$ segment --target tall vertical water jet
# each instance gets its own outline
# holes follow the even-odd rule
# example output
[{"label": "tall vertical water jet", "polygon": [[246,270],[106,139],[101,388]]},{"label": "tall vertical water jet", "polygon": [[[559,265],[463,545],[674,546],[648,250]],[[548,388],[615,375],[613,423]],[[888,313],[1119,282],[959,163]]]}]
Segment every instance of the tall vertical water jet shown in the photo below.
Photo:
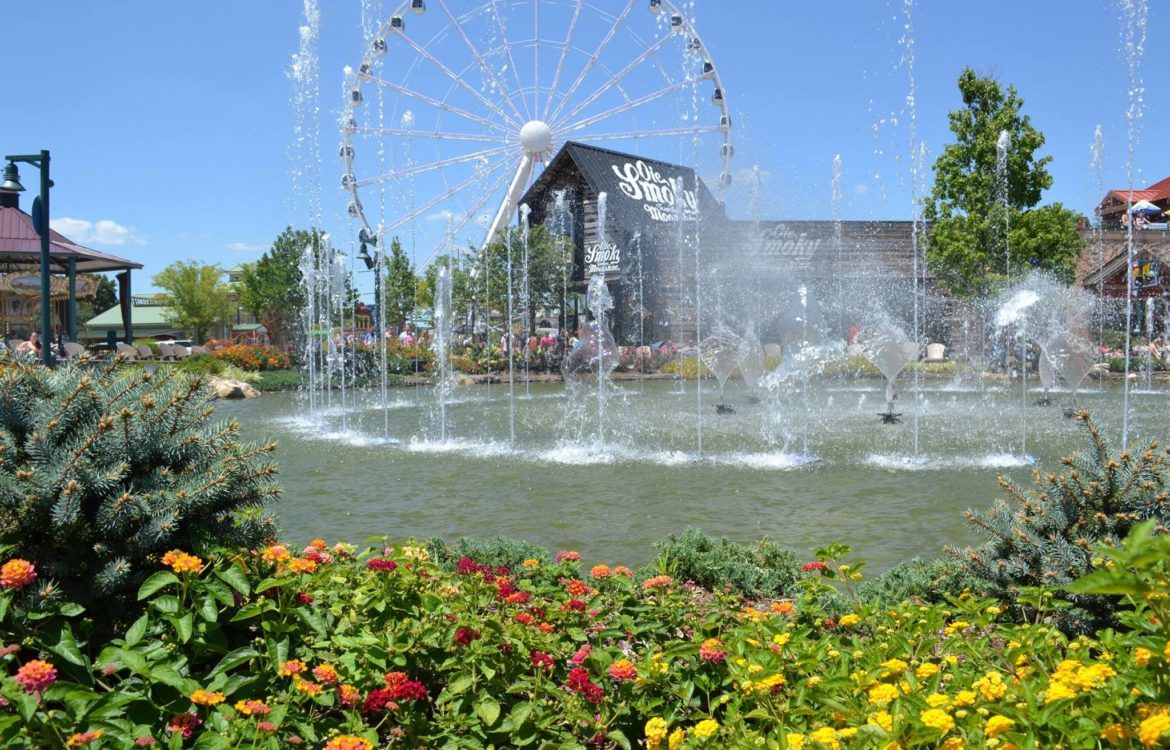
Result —
[{"label": "tall vertical water jet", "polygon": [[841,187],[842,175],[842,163],[840,154],[835,154],[832,164],[831,197],[830,205],[833,222],[833,236],[835,252],[835,271],[833,275],[835,279],[837,316],[836,325],[838,335],[846,336],[845,323],[845,290],[842,281],[844,277],[843,244],[842,193]]},{"label": "tall vertical water jet", "polygon": [[440,266],[436,282],[434,312],[434,348],[438,373],[438,380],[436,384],[436,395],[439,407],[440,423],[440,441],[447,442],[447,405],[451,382],[448,360],[453,324],[452,293],[452,281],[448,262]]},{"label": "tall vertical water jet", "polygon": [[514,364],[515,360],[514,311],[513,303],[514,295],[513,270],[513,232],[507,227],[503,233],[505,241],[506,259],[506,281],[507,285],[506,300],[507,321],[504,329],[502,341],[505,343],[508,369],[509,432],[509,446],[515,449],[515,411]]},{"label": "tall vertical water jet", "polygon": [[[908,82],[908,93],[906,99],[909,142],[909,161],[912,213],[913,331],[915,351],[922,340],[922,301],[925,291],[922,275],[925,269],[925,261],[921,256],[923,245],[920,240],[923,229],[920,180],[924,180],[925,143],[918,143],[916,127],[915,41],[913,23],[914,0],[903,0],[904,24],[902,40]],[[919,425],[922,402],[922,368],[914,367],[913,455],[918,456],[920,446]]]},{"label": "tall vertical water jet", "polygon": [[[519,205],[521,221],[522,251],[522,267],[523,281],[521,287],[523,298],[523,326],[524,336],[520,339],[527,344],[527,337],[532,334],[530,325],[534,315],[531,306],[530,273],[529,268],[530,244],[530,220],[531,208],[527,203]],[[523,353],[524,359],[525,393],[526,397],[531,397],[528,348],[524,346]]]},{"label": "tall vertical water jet", "polygon": [[1027,422],[1029,417],[1027,410],[1027,365],[1029,341],[1028,322],[1029,311],[1040,299],[1040,295],[1034,290],[1024,286],[1011,293],[997,311],[995,317],[995,323],[1000,332],[1006,332],[1008,328],[1013,328],[1019,347],[1018,362],[1021,384],[1020,437],[1020,455],[1023,460],[1027,461]]},{"label": "tall vertical water jet", "polygon": [[1005,261],[1005,275],[1011,277],[1010,218],[1009,208],[1010,204],[1008,166],[1008,160],[1011,141],[1011,134],[1006,130],[1001,130],[997,139],[996,148],[996,195],[1002,214],[1002,243]]},{"label": "tall vertical water jet", "polygon": [[[1099,200],[1105,191],[1104,170],[1104,141],[1101,124],[1095,125],[1093,141],[1090,146],[1090,168],[1093,174],[1095,189],[1093,200]],[[1105,316],[1104,274],[1099,274],[1097,289],[1097,343],[1099,347],[1103,346],[1103,336]],[[1105,250],[1104,235],[1101,216],[1097,214],[1093,232],[1096,259],[1095,268],[1101,269],[1105,261]]]},{"label": "tall vertical water jet", "polygon": [[596,445],[599,450],[604,444],[607,399],[606,384],[609,374],[617,365],[616,356],[617,352],[608,322],[608,316],[613,307],[613,301],[602,274],[591,275],[587,293],[587,306],[593,316],[591,335],[596,363],[597,385],[597,418]]},{"label": "tall vertical water jet", "polygon": [[1128,447],[1130,415],[1130,365],[1132,349],[1134,275],[1132,271],[1134,258],[1134,222],[1128,213],[1134,202],[1134,168],[1135,154],[1144,108],[1144,86],[1141,69],[1147,30],[1148,7],[1146,0],[1121,0],[1124,54],[1126,64],[1128,105],[1126,110],[1127,130],[1127,181],[1128,187],[1127,214],[1127,259],[1126,272],[1127,280],[1125,358],[1123,393],[1122,450]]}]

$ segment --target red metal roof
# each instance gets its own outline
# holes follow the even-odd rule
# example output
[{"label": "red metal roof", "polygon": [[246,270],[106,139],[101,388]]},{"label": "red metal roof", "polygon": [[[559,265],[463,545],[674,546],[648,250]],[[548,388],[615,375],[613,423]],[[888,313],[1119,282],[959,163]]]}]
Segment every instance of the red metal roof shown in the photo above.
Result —
[{"label": "red metal roof", "polygon": [[[40,241],[29,215],[15,207],[0,207],[0,261],[23,263],[34,263],[39,261]],[[142,264],[76,244],[55,230],[50,229],[50,255],[53,262],[63,267],[69,259],[76,259],[76,269],[81,272],[94,272],[143,268]]]}]

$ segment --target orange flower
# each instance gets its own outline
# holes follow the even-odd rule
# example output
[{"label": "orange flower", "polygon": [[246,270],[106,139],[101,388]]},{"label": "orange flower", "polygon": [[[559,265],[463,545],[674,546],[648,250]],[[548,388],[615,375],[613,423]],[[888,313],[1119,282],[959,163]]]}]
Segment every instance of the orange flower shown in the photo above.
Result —
[{"label": "orange flower", "polygon": [[643,590],[653,590],[666,589],[671,587],[673,583],[673,579],[669,576],[665,575],[659,575],[645,580],[642,584]]},{"label": "orange flower", "polygon": [[794,610],[794,603],[790,601],[781,601],[779,602],[773,602],[770,606],[771,612],[778,614],[791,614]]},{"label": "orange flower", "polygon": [[612,576],[612,572],[609,566],[605,564],[600,564],[592,567],[590,571],[591,577],[597,579],[604,579]]},{"label": "orange flower", "polygon": [[566,589],[571,596],[576,597],[583,597],[590,593],[593,590],[587,585],[581,581],[576,579],[572,579],[566,582]]},{"label": "orange flower", "polygon": [[203,561],[198,557],[184,552],[180,550],[171,550],[164,554],[161,560],[163,564],[171,567],[174,572],[179,574],[192,573],[197,573],[203,566]]},{"label": "orange flower", "polygon": [[635,665],[627,659],[622,658],[615,661],[610,665],[609,674],[612,678],[618,681],[630,681],[636,679],[637,675],[637,671]]},{"label": "orange flower", "polygon": [[0,569],[0,587],[9,590],[19,589],[33,582],[37,576],[34,565],[26,560],[17,558],[7,561]]},{"label": "orange flower", "polygon": [[235,709],[241,714],[245,716],[263,716],[269,714],[271,709],[268,705],[261,701],[255,700],[240,700],[235,703]]},{"label": "orange flower", "polygon": [[98,740],[103,734],[103,730],[96,730],[88,732],[74,734],[67,739],[67,746],[73,747],[85,745]]},{"label": "orange flower", "polygon": [[326,549],[327,545],[325,541],[321,539],[314,539],[310,542],[309,546],[314,548],[321,549]]},{"label": "orange flower", "polygon": [[264,561],[271,562],[284,562],[289,560],[292,556],[288,549],[282,544],[278,544],[267,547],[264,551],[261,556]]},{"label": "orange flower", "polygon": [[304,558],[294,558],[289,563],[289,569],[296,573],[310,573],[315,572],[318,566],[317,562],[313,560]]},{"label": "orange flower", "polygon": [[338,674],[336,670],[331,664],[324,663],[313,668],[312,672],[316,679],[325,684],[335,684],[338,680]]},{"label": "orange flower", "polygon": [[633,570],[623,565],[619,565],[613,568],[613,575],[621,575],[627,578],[633,578]]},{"label": "orange flower", "polygon": [[51,663],[39,660],[32,660],[20,667],[16,676],[16,681],[30,694],[42,692],[57,680],[57,672]]},{"label": "orange flower", "polygon": [[290,660],[279,665],[278,672],[279,676],[291,677],[295,677],[304,672],[307,668],[304,662],[300,660]]},{"label": "orange flower", "polygon": [[209,692],[202,689],[197,689],[188,697],[193,704],[207,706],[214,706],[220,704],[225,700],[225,696],[223,692]]},{"label": "orange flower", "polygon": [[323,686],[317,683],[299,679],[295,681],[295,686],[298,691],[309,696],[316,696],[321,694],[323,690]]},{"label": "orange flower", "polygon": [[344,684],[338,688],[339,701],[344,705],[349,706],[356,704],[360,697],[360,693],[354,685]]},{"label": "orange flower", "polygon": [[340,735],[328,741],[324,747],[324,750],[371,750],[372,744],[370,741],[360,737],[348,735]]}]

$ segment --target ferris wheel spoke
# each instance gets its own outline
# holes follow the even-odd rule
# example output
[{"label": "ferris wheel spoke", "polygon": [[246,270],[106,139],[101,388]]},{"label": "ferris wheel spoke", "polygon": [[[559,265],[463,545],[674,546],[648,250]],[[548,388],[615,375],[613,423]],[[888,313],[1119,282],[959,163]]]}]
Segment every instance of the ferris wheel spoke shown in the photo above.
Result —
[{"label": "ferris wheel spoke", "polygon": [[517,121],[525,119],[516,106],[509,91],[502,83],[495,74],[484,58],[479,52],[456,17],[452,13],[443,0],[438,0],[440,6],[482,70],[486,73],[496,86],[505,100],[516,115]]},{"label": "ferris wheel spoke", "polygon": [[583,142],[590,142],[629,139],[673,136],[684,135],[698,135],[709,133],[723,132],[723,128],[718,125],[671,128],[654,130],[645,130],[633,132],[627,131],[584,135],[576,137],[572,140]]},{"label": "ferris wheel spoke", "polygon": [[421,265],[425,265],[435,258],[442,249],[450,244],[452,238],[459,234],[484,206],[487,202],[503,185],[508,175],[505,171],[489,189],[466,214],[460,222],[432,251]]},{"label": "ferris wheel spoke", "polygon": [[484,242],[484,247],[489,246],[496,236],[507,224],[509,215],[515,208],[533,168],[533,159],[531,154],[525,153],[522,157],[506,195],[489,229]]},{"label": "ferris wheel spoke", "polygon": [[444,64],[422,46],[409,37],[401,35],[402,39],[415,50],[418,54],[431,63],[462,88],[470,93],[494,114],[519,128],[521,123],[505,113],[502,109],[488,99],[480,92],[470,85],[461,77]]},{"label": "ferris wheel spoke", "polygon": [[574,107],[571,111],[560,117],[557,123],[569,121],[615,86],[631,72],[653,55],[671,40],[670,35],[666,35],[645,50],[624,68],[614,75],[600,87]]},{"label": "ferris wheel spoke", "polygon": [[562,134],[576,131],[610,118],[629,111],[666,96],[674,92],[691,85],[688,81],[683,80],[670,85],[659,90],[629,102],[560,129]]},{"label": "ferris wheel spoke", "polygon": [[517,93],[527,115],[527,120],[533,119],[531,111],[528,107],[528,104],[523,92],[524,88],[519,76],[519,72],[515,63],[510,42],[509,43],[507,32],[499,12],[496,0],[492,0],[492,13],[495,18],[500,32],[502,48],[507,57],[509,66],[513,74],[513,77],[517,85]]},{"label": "ferris wheel spoke", "polygon": [[351,128],[350,132],[357,134],[401,137],[408,138],[425,138],[435,140],[465,141],[495,143],[508,143],[508,138],[503,135],[458,133],[454,132],[434,131],[428,131],[398,128],[386,128],[359,126]]},{"label": "ferris wheel spoke", "polygon": [[497,131],[504,133],[508,132],[504,126],[429,96],[400,85],[378,78],[370,78],[371,82],[379,86],[384,87],[408,97],[421,101],[434,107]]},{"label": "ferris wheel spoke", "polygon": [[485,170],[481,170],[472,176],[422,204],[414,208],[408,213],[386,226],[384,230],[387,233],[410,222],[466,189],[481,181],[485,174],[489,174],[507,165],[508,160],[504,159],[492,165]]},{"label": "ferris wheel spoke", "polygon": [[504,154],[510,149],[507,145],[457,157],[449,158],[390,172],[356,181],[355,186],[359,188],[389,180],[396,180],[460,164],[477,161]]},{"label": "ferris wheel spoke", "polygon": [[636,0],[629,0],[628,4],[614,21],[607,33],[571,86],[569,90],[561,100],[553,114],[552,119],[557,119],[562,109],[568,101],[570,101],[607,46],[614,37],[622,24],[631,11]]},{"label": "ferris wheel spoke", "polygon": [[581,10],[584,4],[584,0],[577,0],[576,6],[561,51],[558,62],[548,94],[544,109],[546,114],[551,110],[553,101],[570,47],[571,47],[573,35],[579,18]]}]

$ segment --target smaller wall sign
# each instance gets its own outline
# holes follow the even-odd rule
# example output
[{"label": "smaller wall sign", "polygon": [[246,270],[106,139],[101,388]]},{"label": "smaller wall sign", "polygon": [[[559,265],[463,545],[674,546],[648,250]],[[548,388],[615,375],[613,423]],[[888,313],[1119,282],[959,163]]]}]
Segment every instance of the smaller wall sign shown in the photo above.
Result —
[{"label": "smaller wall sign", "polygon": [[614,243],[607,240],[586,247],[585,256],[585,265],[590,275],[616,273],[620,271],[621,253],[620,248]]}]

